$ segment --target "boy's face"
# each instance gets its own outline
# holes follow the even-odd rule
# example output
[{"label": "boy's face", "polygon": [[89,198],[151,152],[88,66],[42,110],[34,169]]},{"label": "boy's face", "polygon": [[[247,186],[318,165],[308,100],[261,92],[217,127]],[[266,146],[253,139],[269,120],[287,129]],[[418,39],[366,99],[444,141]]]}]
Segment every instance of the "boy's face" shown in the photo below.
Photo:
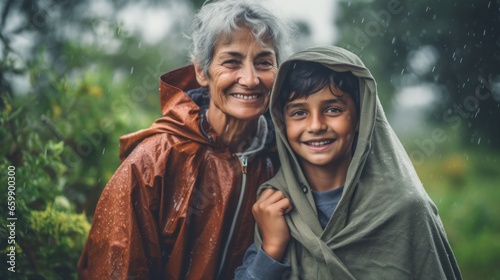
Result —
[{"label": "boy's face", "polygon": [[338,88],[332,88],[335,94],[332,94],[330,87],[327,86],[318,92],[307,97],[300,98],[287,103],[284,110],[286,131],[287,137],[291,147],[298,156],[303,168],[334,167],[338,168],[342,166],[347,168],[350,163],[352,154],[351,150],[354,137],[358,129],[358,120],[355,105],[353,100],[348,94],[344,93]]}]

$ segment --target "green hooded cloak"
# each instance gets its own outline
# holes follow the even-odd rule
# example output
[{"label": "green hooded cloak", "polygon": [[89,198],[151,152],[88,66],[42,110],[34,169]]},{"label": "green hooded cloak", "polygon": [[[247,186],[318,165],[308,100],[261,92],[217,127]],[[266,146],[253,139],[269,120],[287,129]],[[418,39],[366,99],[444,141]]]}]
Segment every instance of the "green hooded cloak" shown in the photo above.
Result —
[{"label": "green hooded cloak", "polygon": [[[292,237],[283,260],[291,264],[290,279],[461,279],[461,274],[448,241],[436,207],[425,191],[408,156],[387,120],[377,94],[376,83],[370,72],[355,54],[334,46],[310,48],[292,55],[280,68],[271,97],[270,109],[276,128],[277,146],[282,167],[276,176],[261,187],[259,193],[265,188],[274,188],[282,191],[292,202],[294,209],[286,218]],[[323,231],[318,219],[316,207],[307,181],[294,154],[287,141],[282,111],[278,99],[284,79],[296,60],[318,62],[338,72],[350,71],[359,78],[360,96],[360,128],[354,155],[348,171],[343,193],[336,209]],[[262,238],[256,229],[256,244],[260,247]]]}]

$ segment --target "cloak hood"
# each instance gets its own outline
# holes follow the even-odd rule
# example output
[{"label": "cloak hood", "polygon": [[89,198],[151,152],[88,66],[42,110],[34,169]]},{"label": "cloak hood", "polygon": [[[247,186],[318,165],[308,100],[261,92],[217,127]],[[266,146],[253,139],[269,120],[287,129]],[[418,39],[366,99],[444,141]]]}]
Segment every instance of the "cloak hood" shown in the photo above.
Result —
[{"label": "cloak hood", "polygon": [[[276,141],[282,167],[276,176],[261,187],[259,191],[271,187],[281,190],[292,202],[294,209],[286,218],[293,238],[288,247],[284,260],[292,265],[291,279],[461,279],[460,273],[435,206],[425,191],[406,152],[388,122],[377,95],[376,81],[357,55],[338,47],[326,46],[310,48],[292,55],[281,65],[271,96],[270,109],[276,132]],[[360,123],[358,139],[354,154],[348,170],[342,196],[334,213],[324,229],[320,226],[314,201],[310,188],[297,159],[286,138],[284,119],[278,98],[284,81],[294,62],[299,60],[317,62],[337,72],[351,71],[358,78],[360,93]],[[256,229],[256,242],[260,244],[260,235]]]}]

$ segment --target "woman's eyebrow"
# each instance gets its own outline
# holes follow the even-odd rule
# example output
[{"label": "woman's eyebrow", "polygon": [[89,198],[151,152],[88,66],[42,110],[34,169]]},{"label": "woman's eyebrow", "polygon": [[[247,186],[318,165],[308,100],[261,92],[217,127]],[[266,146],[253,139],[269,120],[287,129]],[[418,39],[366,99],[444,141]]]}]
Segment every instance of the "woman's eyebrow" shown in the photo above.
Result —
[{"label": "woman's eyebrow", "polygon": [[257,57],[273,56],[275,55],[275,52],[273,51],[263,51],[259,53],[258,52]]},{"label": "woman's eyebrow", "polygon": [[[244,56],[243,54],[236,51],[228,51],[226,52],[221,52],[221,55],[229,56],[234,57],[243,58]],[[262,51],[255,56],[258,57],[263,57],[270,56],[274,56],[275,53],[272,51]]]},{"label": "woman's eyebrow", "polygon": [[244,55],[240,53],[235,51],[229,51],[225,52],[221,52],[221,54],[219,54],[223,57],[226,56],[235,57],[242,58],[243,56]]}]

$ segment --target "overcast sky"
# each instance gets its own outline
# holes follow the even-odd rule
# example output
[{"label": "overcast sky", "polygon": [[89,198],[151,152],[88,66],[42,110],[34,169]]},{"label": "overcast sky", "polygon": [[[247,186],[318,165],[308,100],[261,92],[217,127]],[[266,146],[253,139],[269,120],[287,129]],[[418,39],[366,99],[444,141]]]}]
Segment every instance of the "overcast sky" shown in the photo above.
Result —
[{"label": "overcast sky", "polygon": [[337,37],[337,33],[333,23],[335,7],[337,2],[336,0],[272,0],[277,5],[282,8],[282,12],[285,17],[299,19],[308,23],[312,32],[311,44],[332,44]]},{"label": "overcast sky", "polygon": [[[309,24],[310,29],[312,33],[310,40],[306,45],[328,44],[332,44],[337,37],[337,33],[333,23],[336,0],[272,0],[283,16],[289,19],[297,19]],[[184,5],[174,4],[179,2],[171,2],[170,6],[163,9],[156,7],[151,7],[147,3],[137,2],[128,5],[119,14],[118,18],[127,29],[138,31],[143,34],[144,40],[148,43],[156,43],[163,38],[167,32],[176,32],[170,29],[173,23],[171,19],[176,17],[187,18],[191,11]],[[94,1],[93,12],[97,15],[111,9],[108,5],[106,1]],[[188,22],[185,22],[185,26],[189,26]]]}]

